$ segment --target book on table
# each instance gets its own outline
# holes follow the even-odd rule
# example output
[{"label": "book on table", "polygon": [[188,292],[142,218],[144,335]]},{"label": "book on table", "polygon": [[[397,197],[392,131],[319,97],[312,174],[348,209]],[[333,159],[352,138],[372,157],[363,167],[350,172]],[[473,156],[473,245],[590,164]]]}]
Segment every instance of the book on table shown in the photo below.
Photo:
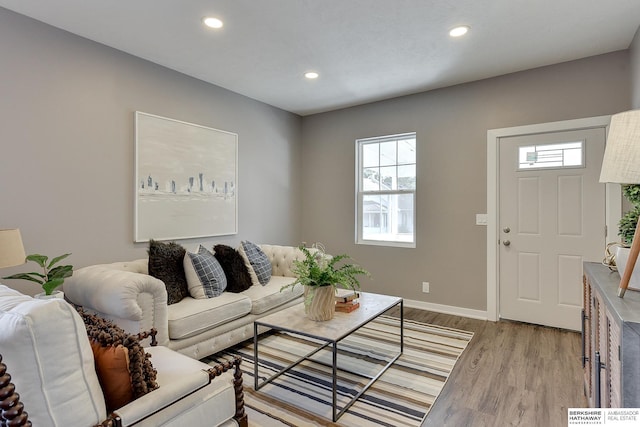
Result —
[{"label": "book on table", "polygon": [[359,292],[356,291],[352,289],[336,289],[335,300],[337,302],[345,303],[348,302],[358,299],[360,295]]},{"label": "book on table", "polygon": [[343,303],[336,303],[335,311],[340,312],[344,312],[348,313],[353,311],[359,308],[360,305],[358,301],[353,301],[355,302]]}]

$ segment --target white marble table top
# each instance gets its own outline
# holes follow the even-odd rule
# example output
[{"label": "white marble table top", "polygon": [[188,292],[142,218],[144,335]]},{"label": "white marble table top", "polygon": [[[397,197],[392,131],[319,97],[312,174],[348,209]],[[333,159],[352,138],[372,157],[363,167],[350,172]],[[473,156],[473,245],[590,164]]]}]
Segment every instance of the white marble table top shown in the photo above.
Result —
[{"label": "white marble table top", "polygon": [[265,326],[279,330],[291,332],[328,341],[338,341],[402,301],[400,297],[360,292],[359,303],[359,308],[349,313],[341,312],[335,312],[333,319],[326,321],[314,321],[307,318],[304,312],[304,302],[256,320],[256,325]]}]

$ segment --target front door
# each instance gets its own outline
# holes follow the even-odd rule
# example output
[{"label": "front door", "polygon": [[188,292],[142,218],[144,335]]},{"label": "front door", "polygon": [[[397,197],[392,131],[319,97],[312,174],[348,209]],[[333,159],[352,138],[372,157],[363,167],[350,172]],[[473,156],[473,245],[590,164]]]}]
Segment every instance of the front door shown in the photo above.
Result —
[{"label": "front door", "polygon": [[499,139],[499,306],[500,318],[576,330],[580,329],[582,302],[582,261],[601,261],[605,246],[605,185],[598,182],[605,144],[605,128],[587,129],[506,137]]}]

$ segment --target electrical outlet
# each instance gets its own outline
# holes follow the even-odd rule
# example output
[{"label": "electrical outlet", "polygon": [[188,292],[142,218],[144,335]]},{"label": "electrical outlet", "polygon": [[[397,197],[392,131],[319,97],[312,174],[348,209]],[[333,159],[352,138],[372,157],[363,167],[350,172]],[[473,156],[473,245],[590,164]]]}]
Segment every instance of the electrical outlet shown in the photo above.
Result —
[{"label": "electrical outlet", "polygon": [[422,289],[423,293],[429,293],[430,291],[430,286],[429,282],[422,282]]}]

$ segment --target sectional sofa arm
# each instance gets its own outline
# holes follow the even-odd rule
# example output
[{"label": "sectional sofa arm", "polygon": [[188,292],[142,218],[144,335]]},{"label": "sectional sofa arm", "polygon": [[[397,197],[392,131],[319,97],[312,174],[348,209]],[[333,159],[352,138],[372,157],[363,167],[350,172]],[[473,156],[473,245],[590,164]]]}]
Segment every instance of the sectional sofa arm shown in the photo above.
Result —
[{"label": "sectional sofa arm", "polygon": [[72,302],[111,320],[130,333],[136,333],[153,328],[157,329],[157,340],[160,345],[166,345],[168,341],[168,317],[166,288],[163,282],[145,273],[132,271],[136,269],[134,263],[142,263],[141,259],[132,263],[122,263],[95,265],[81,268],[73,272],[73,276],[67,279],[63,287],[66,298]]},{"label": "sectional sofa arm", "polygon": [[[107,419],[95,427],[124,427],[130,425],[134,425],[139,421],[147,416],[152,415],[161,411],[185,397],[182,393],[180,386],[173,388],[173,384],[167,384],[156,390],[151,393],[158,393],[162,390],[166,395],[159,399],[151,394],[146,395],[139,399],[140,403],[135,401],[116,411],[110,414]],[[231,359],[215,365],[205,371],[209,379],[209,384],[224,373],[230,370],[233,370],[233,389],[235,397],[235,412],[233,417],[240,427],[248,427],[248,421],[245,409],[242,373],[240,366],[242,360],[239,356],[235,356]],[[199,388],[190,392],[188,393],[198,392]]]}]

